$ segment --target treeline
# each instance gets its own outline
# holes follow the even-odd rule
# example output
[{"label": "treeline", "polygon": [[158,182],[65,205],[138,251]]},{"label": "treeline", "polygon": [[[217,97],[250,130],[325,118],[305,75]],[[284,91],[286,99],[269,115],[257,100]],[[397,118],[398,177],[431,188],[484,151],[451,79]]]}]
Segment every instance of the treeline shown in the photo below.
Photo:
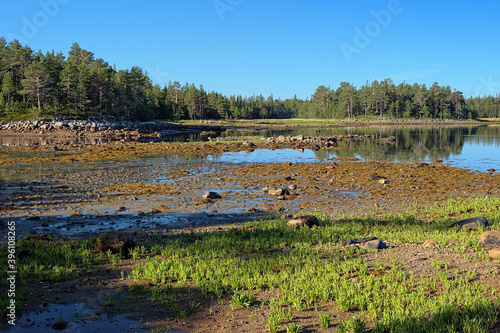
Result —
[{"label": "treeline", "polygon": [[8,120],[50,118],[57,116],[85,119],[92,116],[142,120],[163,119],[173,120],[192,119],[227,119],[314,118],[342,118],[365,116],[459,119],[482,117],[500,117],[500,97],[470,98],[466,101],[461,92],[435,84],[428,88],[424,85],[402,83],[397,86],[389,79],[367,83],[358,89],[349,83],[342,82],[336,90],[323,86],[318,87],[311,99],[302,100],[297,98],[285,99],[259,96],[243,97],[239,95],[226,96],[216,92],[208,92],[202,87],[187,83],[183,85],[176,81],[162,87],[152,82],[147,73],[137,66],[130,69],[118,70],[100,58],[96,59],[92,52],[82,49],[77,43],[73,44],[66,58],[62,53],[34,51],[15,40],[8,43],[0,36],[0,119]]}]

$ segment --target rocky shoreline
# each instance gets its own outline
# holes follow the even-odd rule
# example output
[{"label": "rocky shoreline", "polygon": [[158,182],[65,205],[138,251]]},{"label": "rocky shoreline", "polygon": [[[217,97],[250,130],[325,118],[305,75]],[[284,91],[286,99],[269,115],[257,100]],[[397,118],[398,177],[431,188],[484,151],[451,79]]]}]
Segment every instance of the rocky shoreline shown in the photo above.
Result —
[{"label": "rocky shoreline", "polygon": [[0,123],[0,136],[5,135],[45,135],[65,137],[96,137],[108,140],[115,140],[145,137],[160,137],[172,135],[189,134],[195,134],[207,131],[217,133],[225,130],[225,127],[210,125],[191,125],[187,126],[169,123],[154,121],[148,122],[126,121],[115,121],[91,119],[87,120],[66,120],[54,119],[49,121],[45,120],[31,121],[21,121],[5,123]]}]

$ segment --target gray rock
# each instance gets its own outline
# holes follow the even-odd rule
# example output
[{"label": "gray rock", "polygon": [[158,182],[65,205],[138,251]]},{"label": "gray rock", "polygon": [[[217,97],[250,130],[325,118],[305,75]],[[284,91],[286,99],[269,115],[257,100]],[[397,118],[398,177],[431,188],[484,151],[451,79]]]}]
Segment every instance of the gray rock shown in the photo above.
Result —
[{"label": "gray rock", "polygon": [[343,246],[356,246],[365,249],[369,248],[373,250],[377,250],[389,248],[388,247],[384,242],[374,237],[364,237],[366,238],[362,238],[355,240],[348,240],[343,242]]},{"label": "gray rock", "polygon": [[211,192],[207,192],[203,194],[202,198],[205,199],[218,199],[223,198],[218,193],[210,191]]},{"label": "gray rock", "polygon": [[459,221],[452,224],[451,227],[459,226],[464,229],[477,230],[479,226],[486,227],[484,228],[489,227],[489,224],[486,218],[482,217],[475,217],[471,218]]}]

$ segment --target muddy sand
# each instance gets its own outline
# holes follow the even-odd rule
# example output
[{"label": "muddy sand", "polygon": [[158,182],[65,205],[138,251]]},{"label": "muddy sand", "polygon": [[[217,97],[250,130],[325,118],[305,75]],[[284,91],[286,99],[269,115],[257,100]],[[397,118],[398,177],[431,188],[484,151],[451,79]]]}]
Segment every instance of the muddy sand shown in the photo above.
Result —
[{"label": "muddy sand", "polygon": [[[48,152],[46,146],[12,150],[0,160],[2,172],[10,180],[1,182],[0,213],[2,224],[15,220],[18,237],[52,235],[52,238],[86,239],[108,230],[124,230],[147,236],[153,232],[165,234],[186,230],[215,231],[241,225],[245,222],[275,216],[320,212],[333,219],[366,214],[376,215],[422,207],[452,198],[458,199],[500,195],[500,173],[483,173],[449,167],[437,161],[430,163],[363,162],[339,159],[321,163],[239,164],[214,163],[206,158],[209,154],[249,149],[249,143],[239,142],[215,142],[186,144],[158,143],[116,142],[98,146],[72,145]],[[112,322],[105,314],[117,315],[115,325],[125,325],[130,331],[151,330],[166,331],[180,329],[188,332],[237,331],[245,332],[261,331],[260,320],[250,321],[241,310],[235,319],[228,305],[203,304],[201,310],[183,319],[174,318],[175,314],[162,310],[148,300],[142,299],[136,304],[130,296],[129,281],[120,277],[120,270],[127,271],[133,267],[133,259],[121,262],[122,267],[111,274],[105,266],[85,275],[56,283],[40,282],[33,286],[32,295],[21,311],[26,314],[34,310],[44,314],[44,307],[77,305],[78,309],[54,309],[52,319],[42,319],[53,324],[59,313],[80,312],[97,323]],[[251,145],[251,149],[268,148],[271,143],[273,149],[287,148],[304,149],[308,145],[262,141]],[[117,307],[103,307],[101,296],[111,289],[118,291]],[[438,249],[416,247],[415,251],[428,258],[433,256]],[[221,198],[203,199],[205,192],[216,192]],[[43,324],[33,319],[24,325],[33,329]],[[117,314],[131,314],[131,323]],[[386,256],[399,255],[397,248]],[[405,247],[400,250],[405,253],[409,250]],[[177,159],[174,154],[183,154]]]}]

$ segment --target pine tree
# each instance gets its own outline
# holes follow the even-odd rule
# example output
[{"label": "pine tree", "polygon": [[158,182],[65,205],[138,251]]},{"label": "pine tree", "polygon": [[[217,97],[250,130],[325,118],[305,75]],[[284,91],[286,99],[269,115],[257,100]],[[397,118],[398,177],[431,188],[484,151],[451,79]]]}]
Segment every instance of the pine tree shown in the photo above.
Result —
[{"label": "pine tree", "polygon": [[6,103],[10,103],[11,100],[13,96],[16,91],[13,81],[12,74],[10,73],[6,73],[3,78],[1,95],[2,94],[4,96],[4,100],[6,100]]},{"label": "pine tree", "polygon": [[25,77],[22,81],[23,89],[21,92],[23,95],[27,95],[36,98],[38,110],[41,115],[41,109],[42,101],[44,98],[50,81],[50,77],[46,67],[39,61],[34,61],[30,64],[29,64],[25,71]]}]

